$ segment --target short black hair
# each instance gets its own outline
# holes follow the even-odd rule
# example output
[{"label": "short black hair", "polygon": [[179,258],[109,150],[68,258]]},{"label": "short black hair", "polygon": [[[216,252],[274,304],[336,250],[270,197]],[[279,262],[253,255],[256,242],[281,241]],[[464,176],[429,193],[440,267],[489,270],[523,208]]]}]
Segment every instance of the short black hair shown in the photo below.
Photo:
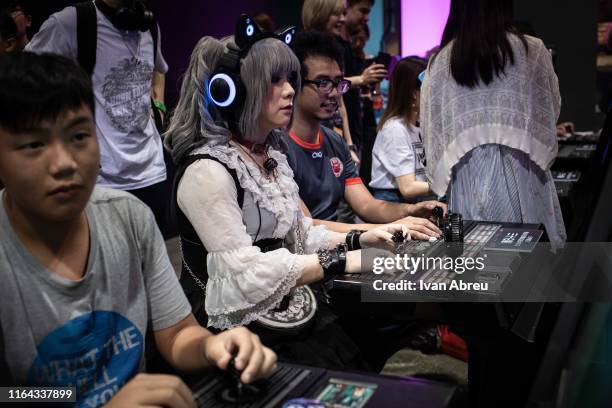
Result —
[{"label": "short black hair", "polygon": [[308,57],[324,57],[329,58],[337,62],[341,70],[343,70],[343,49],[337,41],[334,36],[328,33],[319,31],[302,31],[297,33],[291,45],[293,50],[301,64],[301,76],[303,81],[308,75],[308,70],[305,61]]},{"label": "short black hair", "polygon": [[0,39],[4,40],[8,40],[10,38],[15,38],[17,35],[17,28],[16,24],[8,10],[0,9]]},{"label": "short black hair", "polygon": [[[356,4],[361,2],[365,0],[362,0],[348,0],[347,3],[347,7],[351,7]],[[372,7],[374,6],[375,0],[366,0],[367,1],[369,2],[371,8]]]},{"label": "short black hair", "polygon": [[93,116],[95,109],[95,105],[91,79],[74,61],[62,56],[51,54],[38,55],[28,52],[24,52],[16,55],[0,55],[0,62],[0,123],[0,127],[14,133],[23,133],[35,128],[43,121],[56,119],[65,111],[80,108],[83,104],[90,108]]}]

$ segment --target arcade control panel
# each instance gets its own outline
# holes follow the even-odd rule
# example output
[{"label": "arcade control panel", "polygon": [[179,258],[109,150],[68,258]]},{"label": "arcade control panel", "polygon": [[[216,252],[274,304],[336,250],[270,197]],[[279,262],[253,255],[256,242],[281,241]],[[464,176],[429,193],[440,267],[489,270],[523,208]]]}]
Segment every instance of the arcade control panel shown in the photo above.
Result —
[{"label": "arcade control panel", "polygon": [[333,288],[340,290],[360,290],[365,285],[368,289],[377,280],[382,279],[386,282],[421,281],[428,285],[441,283],[447,285],[460,276],[462,281],[468,281],[478,283],[487,283],[488,291],[483,294],[496,295],[501,294],[513,275],[521,266],[526,258],[540,240],[544,231],[540,224],[525,224],[475,221],[463,220],[460,214],[449,213],[439,224],[443,232],[443,237],[437,240],[433,239],[429,241],[411,240],[397,243],[395,253],[403,256],[429,258],[461,257],[466,258],[485,257],[484,268],[480,271],[459,274],[451,270],[441,268],[439,263],[432,262],[433,266],[423,266],[415,270],[399,270],[392,274],[357,273],[340,275],[333,280]]},{"label": "arcade control panel", "polygon": [[581,172],[577,170],[569,171],[551,171],[557,193],[561,197],[567,197],[569,193],[576,183],[580,180]]},{"label": "arcade control panel", "polygon": [[597,144],[599,139],[599,135],[592,132],[575,132],[568,137],[559,139],[559,148],[557,157],[552,167],[552,174],[558,195],[563,198],[568,196],[569,192],[580,179],[582,173],[587,167],[591,159],[597,148]]},{"label": "arcade control panel", "polygon": [[269,378],[252,385],[241,384],[238,376],[229,372],[205,377],[197,381],[189,382],[198,406],[207,408],[220,407],[250,407],[255,408],[264,407],[311,408],[336,407],[384,407],[395,408],[403,407],[440,408],[457,406],[458,394],[454,385],[416,378],[405,378],[337,371],[280,363],[278,371]]}]

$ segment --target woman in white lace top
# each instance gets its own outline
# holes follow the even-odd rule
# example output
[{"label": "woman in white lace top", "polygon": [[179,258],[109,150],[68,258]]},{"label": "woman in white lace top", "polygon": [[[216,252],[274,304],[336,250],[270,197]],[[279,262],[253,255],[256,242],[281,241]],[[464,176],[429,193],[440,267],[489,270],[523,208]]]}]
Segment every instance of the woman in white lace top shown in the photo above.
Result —
[{"label": "woman in white lace top", "polygon": [[431,59],[421,91],[421,125],[424,147],[427,154],[427,175],[433,191],[438,195],[449,194],[449,210],[461,213],[465,219],[531,223],[543,223],[553,248],[562,246],[567,237],[550,168],[557,154],[556,122],[560,111],[560,93],[550,54],[540,39],[521,35],[512,27],[512,2],[504,0],[452,1],[450,15],[444,32],[440,51]]},{"label": "woman in white lace top", "polygon": [[[261,39],[240,46],[240,76],[244,85],[244,102],[229,111],[214,105],[210,84],[222,55],[234,49],[234,42],[205,37],[196,45],[183,83],[179,102],[166,136],[166,145],[172,150],[173,158],[182,167],[176,195],[183,253],[183,270],[181,281],[200,322],[218,329],[246,325],[260,336],[263,342],[276,350],[283,359],[334,367],[350,366],[359,369],[359,357],[357,348],[328,313],[322,318],[326,306],[318,303],[307,285],[320,280],[327,274],[317,250],[336,248],[337,244],[345,242],[347,235],[328,231],[323,227],[314,227],[301,211],[298,188],[272,129],[286,127],[290,120],[295,89],[299,89],[300,63],[287,45],[278,38]],[[391,234],[406,227],[387,226],[356,236],[362,246],[387,245],[391,243]],[[346,256],[346,271],[359,271],[361,267],[360,251],[349,251]]]}]

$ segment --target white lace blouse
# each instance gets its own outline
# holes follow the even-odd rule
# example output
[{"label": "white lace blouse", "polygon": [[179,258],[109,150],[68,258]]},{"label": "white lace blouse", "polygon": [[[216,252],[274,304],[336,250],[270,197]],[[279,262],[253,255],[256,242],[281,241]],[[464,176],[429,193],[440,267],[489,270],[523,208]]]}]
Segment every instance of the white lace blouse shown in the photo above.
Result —
[{"label": "white lace blouse", "polygon": [[[244,201],[241,209],[238,204],[236,187],[233,179],[224,166],[213,160],[198,160],[188,167],[180,181],[177,194],[178,205],[191,223],[208,252],[207,265],[209,278],[206,287],[205,307],[209,318],[209,325],[222,329],[248,324],[269,310],[274,308],[296,283],[304,268],[304,257],[297,255],[298,249],[297,240],[300,239],[304,253],[310,254],[323,247],[328,247],[334,233],[321,226],[313,227],[311,219],[303,216],[299,206],[298,188],[293,179],[293,174],[283,153],[270,149],[270,156],[278,162],[276,181],[271,181],[264,177],[255,164],[242,158],[236,148],[227,145],[211,146],[206,145],[196,150],[192,154],[209,154],[236,171],[240,185],[244,190]],[[285,247],[264,253],[253,244],[254,240],[277,238],[285,239]]]}]

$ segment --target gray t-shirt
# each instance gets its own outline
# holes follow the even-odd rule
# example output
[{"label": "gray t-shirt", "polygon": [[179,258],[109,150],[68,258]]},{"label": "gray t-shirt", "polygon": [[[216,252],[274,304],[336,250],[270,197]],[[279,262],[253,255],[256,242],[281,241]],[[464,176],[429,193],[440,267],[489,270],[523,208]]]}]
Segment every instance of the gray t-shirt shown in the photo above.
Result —
[{"label": "gray t-shirt", "polygon": [[82,279],[75,281],[61,277],[42,266],[21,243],[12,228],[0,199],[0,270],[2,306],[0,310],[0,346],[0,367],[7,364],[13,381],[17,385],[63,386],[76,385],[79,405],[85,407],[104,405],[130,379],[144,368],[145,337],[148,323],[154,331],[170,327],[187,317],[191,310],[168,258],[164,242],[148,207],[130,194],[98,187],[94,191],[86,209],[90,230],[90,250],[86,272]]},{"label": "gray t-shirt", "polygon": [[[168,67],[161,53],[161,35],[158,42],[157,56],[154,67],[153,40],[150,32],[117,30],[101,11],[97,9],[97,40],[96,63],[92,77],[96,106],[96,130],[100,144],[101,158],[101,168],[97,183],[104,186],[124,190],[140,189],[163,181],[167,178],[163,156],[162,141],[150,113],[153,70],[166,74]],[[25,50],[39,53],[56,53],[77,60],[76,7],[68,7],[52,15],[43,24],[39,32],[33,38]]]}]

